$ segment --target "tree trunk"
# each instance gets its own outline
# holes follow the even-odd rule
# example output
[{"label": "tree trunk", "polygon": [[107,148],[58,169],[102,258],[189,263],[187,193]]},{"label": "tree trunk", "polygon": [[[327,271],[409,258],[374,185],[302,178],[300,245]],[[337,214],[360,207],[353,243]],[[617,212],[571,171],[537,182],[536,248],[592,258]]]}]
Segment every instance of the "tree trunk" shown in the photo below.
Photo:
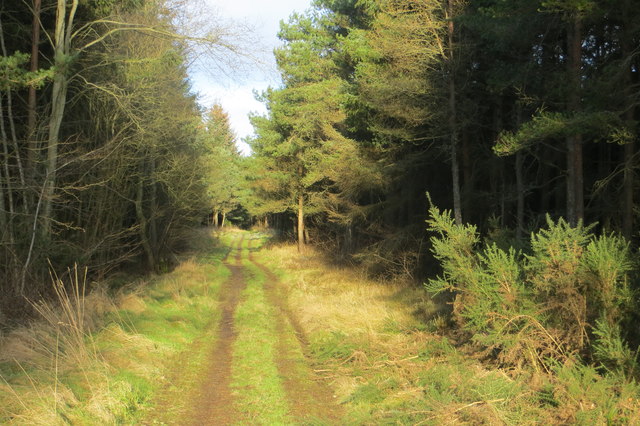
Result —
[{"label": "tree trunk", "polygon": [[[14,153],[15,158],[22,190],[21,190],[24,202],[23,207],[24,213],[28,212],[25,186],[25,179],[21,156],[16,130],[15,122],[13,112],[13,99],[11,89],[7,89],[7,116]],[[8,57],[8,52],[6,48],[4,37],[4,30],[2,26],[2,22],[0,20],[0,46],[3,56]]]},{"label": "tree trunk", "polygon": [[23,265],[21,274],[19,294],[24,295],[24,291],[26,282],[27,273],[34,250],[35,241],[38,231],[37,224],[40,211],[42,204],[45,191],[45,182],[39,192],[38,200],[35,207],[35,211],[33,215],[33,219],[31,227],[31,236],[30,241],[29,248],[27,252],[27,257]]},{"label": "tree trunk", "polygon": [[145,253],[148,267],[151,271],[155,270],[156,265],[156,261],[152,247],[147,234],[148,222],[144,212],[144,188],[146,177],[145,159],[141,160],[141,165],[138,180],[138,182],[135,203],[135,207],[138,224],[140,240]]},{"label": "tree trunk", "polygon": [[0,170],[0,243],[5,242],[6,234],[8,230],[8,222],[6,206],[5,201],[5,193],[4,188],[5,186],[4,181],[5,181],[2,170]]},{"label": "tree trunk", "polygon": [[43,214],[43,234],[49,237],[51,230],[53,200],[55,191],[58,154],[59,133],[64,113],[68,86],[67,71],[69,56],[71,48],[71,33],[73,21],[79,0],[73,0],[70,12],[67,18],[65,0],[58,0],[57,5],[55,35],[54,58],[56,69],[53,80],[53,85],[51,97],[51,107],[47,145],[46,178]]},{"label": "tree trunk", "polygon": [[298,252],[301,253],[304,251],[304,233],[305,229],[304,224],[304,207],[303,203],[305,198],[301,192],[298,196],[298,201],[297,224],[297,230],[298,248]]},{"label": "tree trunk", "polygon": [[[2,210],[3,234],[6,229],[9,240],[12,244],[14,240],[13,226],[13,222],[15,215],[13,195],[14,191],[12,183],[12,177],[9,165],[10,159],[7,136],[4,121],[3,97],[0,95],[0,135],[2,147],[4,176],[4,188],[5,192],[0,191],[0,195],[3,199],[2,205],[3,211]],[[6,194],[6,203],[4,198]]]},{"label": "tree trunk", "polygon": [[[0,213],[0,225],[2,225],[2,234],[0,237],[0,241],[4,241],[7,236],[10,243],[14,242],[13,222],[15,217],[15,212],[14,208],[15,204],[13,199],[14,191],[12,180],[13,178],[9,165],[10,161],[10,156],[8,144],[8,139],[5,125],[4,100],[0,91],[0,135],[2,146],[4,177],[4,185],[1,185],[3,179],[0,177],[0,199],[1,197],[0,207],[2,210]],[[7,117],[11,127],[14,144],[16,140],[11,112],[10,89],[7,89],[7,100],[8,106],[7,113]],[[0,20],[0,45],[3,56],[7,57],[7,52],[4,40],[4,31]],[[6,201],[4,198],[6,192]]]},{"label": "tree trunk", "polygon": [[[567,137],[566,141],[567,147],[567,219],[573,225],[584,218],[584,187],[582,159],[582,134],[574,134]],[[582,24],[580,15],[577,11],[573,17],[568,33],[568,67],[570,82],[570,90],[567,103],[568,111],[572,113],[578,113],[581,109],[581,68],[582,46]]]},{"label": "tree trunk", "polygon": [[345,257],[349,255],[353,252],[353,227],[352,223],[349,223],[345,231],[345,240],[343,252],[343,256]]},{"label": "tree trunk", "polygon": [[575,165],[574,161],[575,155],[575,136],[568,136],[566,140],[567,147],[566,162],[567,171],[566,178],[566,216],[570,224],[575,225],[577,221],[576,206],[576,188]]},{"label": "tree trunk", "polygon": [[226,211],[223,210],[222,213],[221,228],[224,228],[226,220]]},{"label": "tree trunk", "polygon": [[[524,154],[519,150],[517,151],[515,160],[516,190],[517,194],[516,219],[516,236],[517,240],[521,240],[523,235],[524,227],[524,216],[525,194],[525,190],[523,176],[523,158]],[[516,107],[516,128],[520,128],[522,120],[522,106],[518,103]]]},{"label": "tree trunk", "polygon": [[[624,145],[624,170],[623,197],[622,232],[625,238],[629,239],[633,236],[634,218],[633,210],[634,206],[634,190],[635,174],[634,170],[635,142],[635,134],[633,139]],[[631,65],[628,65],[624,76],[624,90],[626,109],[624,116],[625,121],[630,128],[633,128],[635,113],[635,104],[633,98],[633,73]],[[626,34],[630,31],[631,22],[626,22],[621,44],[623,61],[631,58],[632,53],[630,35]],[[629,1],[625,1],[625,6],[623,10],[630,11]]]},{"label": "tree trunk", "polygon": [[[507,209],[510,209],[511,200],[509,196],[511,191],[511,182],[507,182],[506,175],[505,161],[494,158],[489,164],[490,172],[490,184],[491,188],[490,193],[499,195],[499,204],[500,208],[499,219],[499,226],[504,227],[507,223]],[[493,139],[497,141],[501,133],[504,129],[503,118],[503,101],[502,96],[498,95],[493,110]]]},{"label": "tree trunk", "polygon": [[524,227],[524,213],[525,191],[522,173],[523,163],[523,153],[519,151],[516,153],[515,164],[516,190],[517,194],[516,217],[516,237],[519,241],[522,239]]},{"label": "tree trunk", "polygon": [[463,209],[469,215],[468,207],[472,207],[473,202],[472,198],[474,193],[473,168],[472,152],[469,131],[463,128],[461,132],[461,140],[462,144],[461,148],[462,166],[462,175],[463,179],[461,185],[463,189],[461,197],[464,202]]},{"label": "tree trunk", "polygon": [[[26,169],[29,174],[29,178],[33,177],[37,157],[38,147],[36,132],[36,127],[37,119],[36,115],[37,95],[35,86],[30,85],[28,95],[27,137],[28,145]],[[38,71],[39,61],[40,24],[40,18],[41,0],[33,0],[32,38],[30,71],[34,72]]]},{"label": "tree trunk", "polygon": [[448,62],[449,80],[448,84],[449,96],[449,120],[450,142],[451,170],[452,175],[453,207],[455,219],[457,224],[462,224],[462,207],[460,185],[459,168],[457,156],[458,133],[457,129],[456,88],[454,74],[455,69],[454,60],[454,25],[453,18],[454,0],[448,0],[448,17],[449,21],[448,26]]},{"label": "tree trunk", "polygon": [[158,255],[160,251],[159,247],[160,247],[158,235],[157,216],[158,211],[157,200],[157,185],[155,179],[155,152],[152,152],[148,159],[148,165],[149,169],[146,175],[149,179],[150,183],[149,188],[149,207],[150,205],[149,214],[149,241],[154,255],[154,259],[158,259]]}]

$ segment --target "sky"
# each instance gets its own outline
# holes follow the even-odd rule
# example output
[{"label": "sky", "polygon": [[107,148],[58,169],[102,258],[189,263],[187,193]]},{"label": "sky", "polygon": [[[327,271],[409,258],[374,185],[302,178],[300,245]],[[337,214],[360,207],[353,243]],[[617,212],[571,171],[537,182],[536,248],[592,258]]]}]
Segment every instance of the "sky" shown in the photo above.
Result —
[{"label": "sky", "polygon": [[196,67],[189,72],[193,90],[199,94],[198,100],[205,108],[215,103],[221,104],[229,116],[231,126],[237,137],[238,145],[242,153],[246,155],[250,153],[249,147],[241,140],[254,133],[248,118],[249,113],[265,114],[266,110],[263,104],[254,98],[254,91],[261,92],[270,86],[278,86],[280,81],[272,54],[273,49],[280,44],[277,35],[280,20],[286,20],[294,12],[303,12],[309,8],[311,0],[205,0],[208,6],[218,13],[221,19],[243,22],[255,29],[256,46],[260,46],[254,54],[261,59],[261,63],[248,63],[244,72],[230,72],[226,75],[215,73]]}]

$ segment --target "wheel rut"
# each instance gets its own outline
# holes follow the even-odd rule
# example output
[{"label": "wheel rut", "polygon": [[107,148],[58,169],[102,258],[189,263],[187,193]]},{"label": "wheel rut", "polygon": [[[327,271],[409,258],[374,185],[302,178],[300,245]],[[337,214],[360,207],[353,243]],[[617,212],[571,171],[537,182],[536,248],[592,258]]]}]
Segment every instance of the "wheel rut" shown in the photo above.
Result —
[{"label": "wheel rut", "polygon": [[[335,402],[332,390],[310,369],[309,344],[304,331],[288,306],[286,294],[278,278],[269,268],[255,260],[251,248],[249,254],[249,260],[265,274],[264,288],[267,300],[275,309],[275,322],[276,332],[278,336],[276,362],[279,374],[282,379],[292,415],[300,422],[304,423],[310,421],[319,420],[337,425],[342,417],[340,408]],[[291,330],[296,335],[293,343],[298,345],[304,356],[304,366],[300,365],[299,355],[296,354],[291,342],[286,339],[291,336]],[[300,368],[304,368],[311,377],[301,377]]]},{"label": "wheel rut", "polygon": [[193,425],[228,425],[234,423],[239,419],[230,385],[232,373],[233,345],[237,335],[234,325],[234,315],[246,283],[241,263],[243,235],[237,243],[234,264],[229,263],[228,256],[224,263],[231,270],[231,275],[222,286],[219,299],[221,315],[217,331],[217,339],[209,359],[209,364],[206,369],[205,378],[199,390],[197,399],[194,403],[194,410],[187,423]]},{"label": "wheel rut", "polygon": [[[219,315],[202,338],[194,343],[193,350],[206,361],[195,364],[198,371],[189,376],[178,376],[184,368],[175,368],[174,391],[168,392],[146,424],[159,424],[154,419],[172,418],[171,424],[196,425],[221,425],[265,423],[260,421],[269,418],[278,424],[340,424],[343,414],[340,406],[336,404],[332,391],[322,378],[313,371],[308,341],[302,328],[288,306],[286,288],[269,268],[256,260],[252,252],[260,248],[244,247],[245,235],[240,235],[230,244],[231,249],[223,261],[231,275],[221,284],[218,295]],[[246,338],[254,336],[270,336],[262,357],[249,357],[254,364],[246,364]],[[255,315],[267,315],[257,322],[246,322],[246,314],[254,316],[254,311],[247,311],[248,306],[256,310]],[[193,361],[187,352],[179,361],[183,366]],[[279,387],[281,392],[275,400],[268,399],[275,393],[273,385]],[[258,279],[255,275],[259,268],[264,277]],[[256,331],[263,328],[271,330],[266,334]],[[171,417],[162,416],[163,412],[171,412]],[[261,351],[259,346],[248,350]],[[262,387],[269,382],[271,387]]]}]

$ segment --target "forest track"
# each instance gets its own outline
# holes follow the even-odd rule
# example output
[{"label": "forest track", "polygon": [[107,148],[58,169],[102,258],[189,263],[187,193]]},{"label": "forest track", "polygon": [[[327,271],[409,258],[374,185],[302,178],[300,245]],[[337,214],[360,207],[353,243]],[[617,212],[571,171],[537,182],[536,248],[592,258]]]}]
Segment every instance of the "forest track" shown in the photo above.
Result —
[{"label": "forest track", "polygon": [[237,335],[234,325],[234,315],[242,292],[246,286],[246,282],[241,264],[243,235],[237,242],[234,264],[229,263],[228,254],[224,262],[231,272],[229,279],[223,284],[219,298],[220,302],[221,316],[218,327],[216,344],[209,358],[209,364],[206,369],[205,378],[199,390],[199,395],[194,401],[193,411],[187,424],[200,425],[214,424],[219,425],[233,424],[237,418],[236,409],[233,396],[230,389],[231,381],[233,350],[233,344]]},{"label": "forest track", "polygon": [[[220,316],[217,326],[213,326],[209,332],[215,334],[215,339],[203,365],[196,384],[191,392],[175,396],[185,407],[185,416],[177,421],[181,424],[194,425],[268,424],[339,424],[342,416],[331,390],[313,371],[307,340],[299,324],[287,304],[287,295],[277,276],[267,267],[255,260],[253,252],[259,250],[252,236],[244,233],[235,235],[229,244],[231,249],[223,263],[230,271],[230,276],[221,286],[218,298]],[[248,313],[252,316],[266,315],[258,323],[248,324],[242,317]],[[253,355],[247,352],[255,351],[262,362],[247,362]],[[247,338],[254,339],[250,348],[242,345]],[[270,412],[269,404],[280,407]],[[269,341],[260,340],[263,333]],[[279,394],[274,388],[281,389]]]},{"label": "forest track", "polygon": [[[324,423],[337,424],[342,416],[338,406],[335,402],[333,392],[309,367],[312,362],[309,355],[309,343],[302,328],[287,304],[287,295],[277,276],[268,268],[254,259],[253,251],[250,244],[249,249],[249,260],[265,274],[266,279],[264,284],[267,300],[275,309],[275,327],[278,338],[276,360],[278,371],[283,381],[284,388],[288,398],[291,413],[298,422],[316,421],[320,420]],[[303,358],[298,356],[296,348],[302,352]],[[292,334],[295,338],[291,340]]]}]

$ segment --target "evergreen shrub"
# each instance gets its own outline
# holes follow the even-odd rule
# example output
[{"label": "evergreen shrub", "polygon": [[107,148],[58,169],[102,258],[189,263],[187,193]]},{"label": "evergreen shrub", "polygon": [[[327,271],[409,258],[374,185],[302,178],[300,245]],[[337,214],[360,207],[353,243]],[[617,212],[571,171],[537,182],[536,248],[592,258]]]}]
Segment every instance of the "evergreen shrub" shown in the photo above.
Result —
[{"label": "evergreen shrub", "polygon": [[448,291],[454,292],[453,318],[457,326],[468,334],[472,340],[506,364],[514,366],[530,365],[550,372],[552,362],[563,362],[578,356],[597,361],[601,367],[619,374],[629,374],[635,364],[635,357],[624,338],[624,326],[633,308],[634,294],[629,285],[630,275],[634,268],[628,244],[623,238],[613,235],[594,236],[591,226],[578,225],[572,226],[563,219],[553,220],[547,216],[547,226],[533,233],[524,249],[502,248],[494,243],[480,243],[480,237],[475,225],[456,224],[450,212],[433,207],[429,210],[428,229],[436,235],[431,236],[432,252],[443,268],[441,275],[425,284],[432,294]]}]

